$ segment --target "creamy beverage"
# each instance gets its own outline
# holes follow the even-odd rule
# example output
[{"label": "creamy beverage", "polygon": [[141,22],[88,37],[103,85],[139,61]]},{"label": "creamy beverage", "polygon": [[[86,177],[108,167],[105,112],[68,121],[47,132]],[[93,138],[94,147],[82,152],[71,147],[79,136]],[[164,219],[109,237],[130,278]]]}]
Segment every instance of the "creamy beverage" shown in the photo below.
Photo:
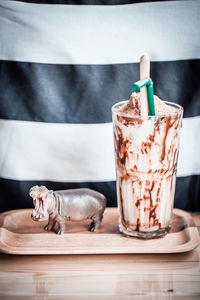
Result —
[{"label": "creamy beverage", "polygon": [[115,104],[112,109],[113,117],[117,183],[117,193],[120,219],[119,224],[120,231],[128,235],[149,238],[161,236],[165,235],[170,229],[171,219],[174,200],[179,143],[179,135],[182,124],[183,108],[176,104],[165,102],[154,96],[155,110],[155,116],[141,116],[140,93],[133,92],[129,101],[125,101]]}]

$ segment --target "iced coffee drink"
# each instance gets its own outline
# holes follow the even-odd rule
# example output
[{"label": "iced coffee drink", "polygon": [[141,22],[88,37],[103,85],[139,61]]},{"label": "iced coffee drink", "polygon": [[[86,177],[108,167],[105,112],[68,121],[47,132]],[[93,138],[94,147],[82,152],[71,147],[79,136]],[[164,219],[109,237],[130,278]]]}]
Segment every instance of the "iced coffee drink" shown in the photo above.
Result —
[{"label": "iced coffee drink", "polygon": [[157,237],[165,235],[170,229],[175,190],[177,165],[179,149],[179,135],[182,124],[183,108],[176,104],[165,102],[154,96],[155,110],[155,116],[141,116],[140,97],[140,93],[132,93],[129,101],[125,101],[115,104],[112,109],[113,117],[117,183],[117,192],[119,212],[120,219],[119,224],[120,231],[128,235],[133,236],[147,238]]}]

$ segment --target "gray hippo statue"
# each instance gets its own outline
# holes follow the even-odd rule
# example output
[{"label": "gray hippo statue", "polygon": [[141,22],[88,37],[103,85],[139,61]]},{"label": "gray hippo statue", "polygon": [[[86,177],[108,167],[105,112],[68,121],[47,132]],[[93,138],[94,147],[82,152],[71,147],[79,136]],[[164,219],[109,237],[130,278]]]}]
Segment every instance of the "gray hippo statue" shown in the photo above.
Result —
[{"label": "gray hippo statue", "polygon": [[99,228],[107,202],[104,195],[96,191],[86,188],[63,190],[57,191],[49,190],[44,186],[34,186],[30,189],[29,194],[33,199],[34,209],[32,215],[32,219],[35,221],[44,221],[49,219],[48,224],[43,228],[46,230],[53,230],[55,225],[58,224],[58,227],[56,231],[57,234],[61,234],[65,232],[67,220],[78,221],[88,219],[92,219],[89,229],[91,231],[95,231]]}]

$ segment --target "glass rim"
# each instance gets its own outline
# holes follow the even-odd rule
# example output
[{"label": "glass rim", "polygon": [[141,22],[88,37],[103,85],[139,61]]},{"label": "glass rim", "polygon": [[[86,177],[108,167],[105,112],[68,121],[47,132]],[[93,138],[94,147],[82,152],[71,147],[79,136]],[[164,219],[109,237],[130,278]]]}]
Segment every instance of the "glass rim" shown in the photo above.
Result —
[{"label": "glass rim", "polygon": [[117,106],[125,104],[129,102],[129,100],[123,100],[119,102],[118,102],[113,105],[111,109],[112,109],[112,113],[117,114],[123,116],[134,118],[147,119],[151,118],[172,116],[172,117],[180,114],[183,113],[184,110],[182,106],[178,104],[173,102],[167,101],[162,100],[164,103],[170,106],[177,108],[177,111],[175,113],[171,114],[157,114],[154,116],[147,115],[149,116],[142,115],[132,114],[119,111],[116,108]]}]

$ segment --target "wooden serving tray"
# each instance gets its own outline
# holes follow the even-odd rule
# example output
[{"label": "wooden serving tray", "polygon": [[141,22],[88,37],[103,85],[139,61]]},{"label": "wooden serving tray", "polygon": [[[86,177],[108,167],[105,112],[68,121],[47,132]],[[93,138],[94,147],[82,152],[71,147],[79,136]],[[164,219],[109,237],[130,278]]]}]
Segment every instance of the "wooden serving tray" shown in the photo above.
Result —
[{"label": "wooden serving tray", "polygon": [[82,222],[68,222],[66,233],[62,235],[58,235],[53,232],[48,232],[43,229],[47,222],[36,222],[31,219],[32,209],[25,209],[9,211],[0,215],[0,251],[5,253],[14,254],[86,254],[109,254],[142,253],[173,253],[189,251],[193,249],[200,243],[200,239],[198,231],[194,224],[192,216],[183,210],[174,209],[173,216],[172,229],[165,237],[156,239],[149,240],[127,237],[119,233],[118,226],[118,213],[117,208],[107,208],[104,214],[103,220],[99,230],[94,233],[88,231],[88,227],[91,221],[87,220]]}]

